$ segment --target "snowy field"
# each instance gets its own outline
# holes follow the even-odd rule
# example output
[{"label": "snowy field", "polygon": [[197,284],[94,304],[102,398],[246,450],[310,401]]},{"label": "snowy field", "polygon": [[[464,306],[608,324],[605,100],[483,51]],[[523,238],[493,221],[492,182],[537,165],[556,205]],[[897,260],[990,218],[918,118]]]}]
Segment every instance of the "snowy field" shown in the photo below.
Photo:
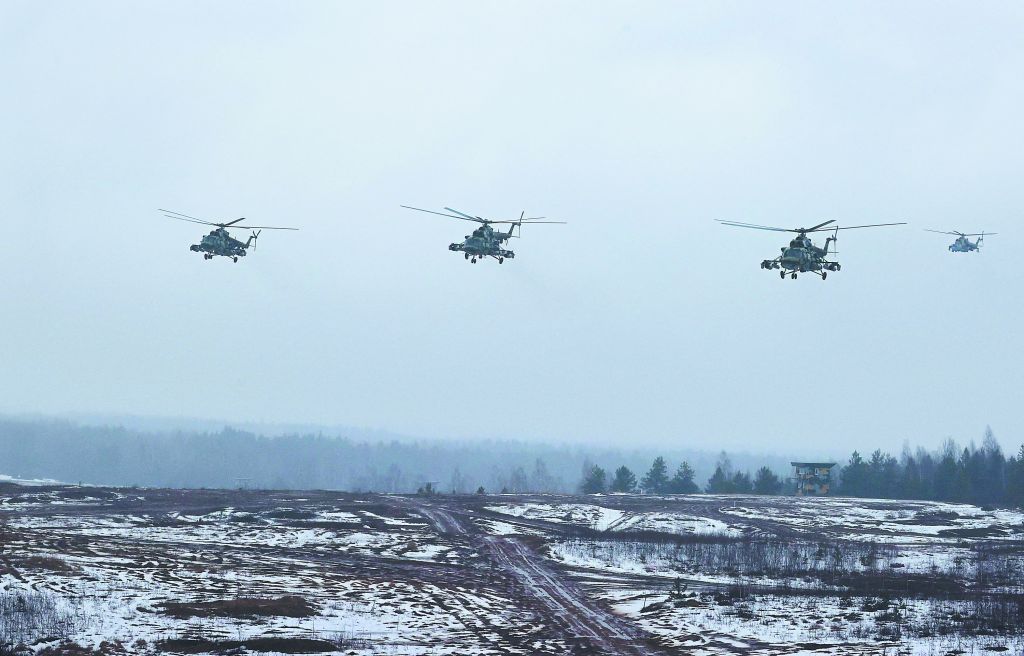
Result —
[{"label": "snowy field", "polygon": [[28,486],[0,481],[0,640],[28,655],[181,653],[496,654],[904,654],[939,655],[1024,653],[1024,515],[1017,511],[925,502],[700,495],[673,497],[466,496],[423,499],[314,492],[190,491],[70,487],[40,481]]}]

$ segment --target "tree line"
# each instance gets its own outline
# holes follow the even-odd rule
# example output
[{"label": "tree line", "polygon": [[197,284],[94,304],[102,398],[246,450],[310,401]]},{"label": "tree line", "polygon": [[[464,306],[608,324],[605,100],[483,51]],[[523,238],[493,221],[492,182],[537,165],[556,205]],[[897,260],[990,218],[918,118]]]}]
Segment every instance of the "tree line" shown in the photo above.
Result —
[{"label": "tree line", "polygon": [[[905,447],[899,458],[877,449],[866,459],[855,450],[846,464],[836,467],[832,472],[833,492],[842,496],[873,498],[959,502],[984,505],[1024,506],[1024,444],[1015,456],[1006,457],[991,430],[987,428],[981,447],[972,444],[962,447],[949,439],[937,453]],[[792,493],[796,485],[782,479],[769,466],[761,466],[754,474],[733,468],[727,455],[723,453],[703,488],[696,483],[693,469],[684,460],[670,477],[665,458],[658,456],[640,480],[627,466],[619,466],[610,476],[604,468],[590,463],[585,464],[578,490],[586,494],[613,493],[682,494],[706,493],[719,494],[753,494],[772,495]]]},{"label": "tree line", "polygon": [[[659,452],[651,449],[622,450],[609,447],[486,441],[417,441],[390,439],[356,439],[318,434],[268,436],[226,428],[217,432],[189,431],[150,432],[118,426],[81,425],[65,421],[22,419],[0,416],[0,477],[51,478],[70,483],[180,487],[238,487],[410,493],[428,484],[442,492],[470,493],[481,489],[497,493],[633,492],[639,490],[656,494],[729,493],[790,494],[795,488],[785,473],[789,458],[736,453],[730,457],[686,449]],[[948,442],[938,451],[904,449],[898,457],[879,450],[866,457],[856,453],[833,471],[833,493],[848,496],[949,501],[979,504],[1024,506],[1024,448],[1007,458],[989,429],[979,447]],[[618,463],[618,468],[606,470],[592,463]]]},{"label": "tree line", "polygon": [[[602,467],[587,463],[578,489],[585,494],[614,493],[681,494],[694,494],[702,491],[695,480],[695,472],[688,462],[683,461],[670,477],[666,460],[658,455],[645,475],[638,481],[635,474],[624,465],[617,468],[610,479]],[[704,492],[714,494],[746,493],[776,495],[783,492],[783,482],[769,466],[761,466],[753,477],[748,473],[733,469],[729,458],[723,453],[712,475],[703,488]]]},{"label": "tree line", "polygon": [[973,443],[961,448],[953,440],[948,440],[940,451],[932,453],[920,448],[915,451],[905,447],[899,458],[876,449],[866,460],[856,450],[841,470],[838,492],[846,496],[900,499],[915,499],[999,505],[1024,506],[1024,444],[1017,454],[1006,458],[992,431],[987,429],[981,447],[976,447]]}]

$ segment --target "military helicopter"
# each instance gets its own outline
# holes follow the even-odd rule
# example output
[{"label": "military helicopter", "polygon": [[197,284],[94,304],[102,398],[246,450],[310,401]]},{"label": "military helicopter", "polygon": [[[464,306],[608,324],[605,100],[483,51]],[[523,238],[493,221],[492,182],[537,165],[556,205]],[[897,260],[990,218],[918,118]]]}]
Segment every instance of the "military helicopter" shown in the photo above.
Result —
[{"label": "military helicopter", "polygon": [[[836,220],[830,220],[809,228],[799,228],[791,229],[763,226],[747,223],[728,221],[718,221],[723,225],[780,232],[790,232],[798,234],[786,247],[781,247],[781,256],[771,260],[764,260],[761,264],[761,269],[780,269],[780,277],[785,279],[788,273],[792,279],[796,279],[799,273],[812,272],[825,280],[829,271],[840,271],[842,266],[837,262],[826,259],[831,254],[835,254],[834,250],[830,252],[830,246],[838,241],[838,231],[842,230],[901,225],[906,223],[890,223],[843,227],[831,226]],[[817,247],[807,235],[816,232],[830,232],[834,234],[826,238],[824,248]]]},{"label": "military helicopter", "polygon": [[[974,233],[968,234],[955,231],[942,231],[926,229],[926,231],[939,234],[954,235],[958,237],[948,248],[950,252],[957,252],[961,253],[979,251],[983,243],[984,237],[988,235],[994,235],[999,233]],[[978,238],[974,243],[968,238],[973,236]]]},{"label": "military helicopter", "polygon": [[[514,229],[528,223],[564,224],[564,221],[545,221],[543,217],[526,217],[523,211],[519,220],[491,220],[476,216],[472,216],[451,208],[444,207],[450,214],[402,205],[404,208],[482,224],[469,235],[466,235],[463,242],[449,244],[449,250],[464,252],[464,258],[475,264],[480,259],[491,257],[502,263],[506,259],[515,258],[514,251],[504,248],[504,242],[519,235],[513,234]],[[509,224],[508,232],[496,231],[492,226],[498,224]]]},{"label": "military helicopter", "polygon": [[[230,257],[236,263],[239,257],[244,257],[250,245],[255,249],[255,244],[262,229],[283,230],[297,230],[299,228],[262,226],[252,226],[238,225],[245,217],[224,223],[211,222],[170,210],[160,209],[168,218],[201,224],[215,226],[215,229],[201,239],[200,243],[191,245],[190,250],[194,252],[202,252],[205,260],[209,260],[216,256]],[[228,232],[227,227],[239,229],[248,229],[253,231],[245,242],[232,238]]]}]

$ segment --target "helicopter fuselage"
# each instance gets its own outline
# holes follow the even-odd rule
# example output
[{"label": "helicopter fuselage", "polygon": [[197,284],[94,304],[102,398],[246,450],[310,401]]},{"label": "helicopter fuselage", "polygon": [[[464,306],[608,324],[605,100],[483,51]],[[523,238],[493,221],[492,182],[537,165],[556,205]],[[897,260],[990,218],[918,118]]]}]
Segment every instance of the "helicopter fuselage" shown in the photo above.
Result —
[{"label": "helicopter fuselage", "polygon": [[972,242],[968,237],[959,237],[954,243],[949,246],[950,252],[960,252],[958,253],[978,251],[980,249],[981,239],[976,242]]},{"label": "helicopter fuselage", "polygon": [[798,273],[811,272],[819,275],[824,279],[827,275],[827,271],[840,271],[840,265],[827,259],[830,245],[836,238],[828,237],[824,248],[816,247],[810,238],[802,234],[792,240],[788,246],[781,248],[781,256],[775,259],[763,261],[761,265],[762,269],[779,269],[782,278],[789,272],[793,278]]},{"label": "helicopter fuselage", "polygon": [[229,257],[236,261],[238,257],[244,257],[253,238],[251,237],[245,242],[232,238],[227,230],[222,228],[217,228],[202,238],[199,244],[193,244],[189,249],[194,252],[202,252],[205,259],[211,259],[216,256]]},{"label": "helicopter fuselage", "polygon": [[511,234],[494,230],[491,226],[486,224],[474,230],[472,234],[466,236],[464,241],[450,244],[448,250],[464,252],[466,260],[472,258],[474,263],[478,258],[493,257],[501,262],[505,259],[514,258],[514,252],[503,247],[504,242],[510,238]]}]

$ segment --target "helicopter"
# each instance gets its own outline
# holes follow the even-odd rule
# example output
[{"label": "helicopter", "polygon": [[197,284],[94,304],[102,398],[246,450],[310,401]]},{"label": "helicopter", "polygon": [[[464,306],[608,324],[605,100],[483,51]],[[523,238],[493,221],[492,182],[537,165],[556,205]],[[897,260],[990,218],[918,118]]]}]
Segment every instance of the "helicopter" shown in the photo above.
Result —
[{"label": "helicopter", "polygon": [[[201,239],[200,243],[191,245],[190,250],[194,252],[202,252],[205,260],[210,260],[217,256],[230,257],[233,262],[237,262],[239,257],[243,257],[247,254],[247,250],[251,245],[254,250],[257,238],[263,229],[282,230],[297,230],[299,228],[262,226],[247,226],[238,224],[246,219],[241,218],[225,223],[212,222],[169,210],[160,209],[168,218],[207,225],[215,226],[215,229]],[[227,227],[239,229],[248,229],[253,231],[245,242],[232,238],[228,232]]]},{"label": "helicopter", "polygon": [[[926,229],[926,231],[939,234],[954,235],[958,237],[947,249],[951,252],[964,253],[968,252],[979,251],[983,243],[984,237],[988,235],[994,235],[999,233],[972,233],[968,234],[957,231],[942,231]],[[968,238],[973,236],[978,238],[974,243]]]},{"label": "helicopter", "polygon": [[[444,207],[450,214],[402,205],[404,208],[482,224],[469,235],[466,235],[464,241],[450,244],[449,251],[464,252],[464,258],[475,264],[480,258],[493,257],[500,265],[506,259],[513,259],[515,255],[513,251],[504,247],[504,242],[519,235],[513,234],[514,229],[518,227],[521,233],[521,226],[526,223],[566,224],[562,221],[545,221],[543,217],[526,217],[523,211],[519,220],[491,220],[476,216],[472,216],[449,207]],[[509,224],[508,232],[494,229],[492,226],[498,224]]]},{"label": "helicopter", "polygon": [[[790,229],[764,226],[740,222],[726,221],[718,221],[723,225],[780,232],[790,232],[798,234],[786,247],[782,247],[780,256],[772,260],[764,260],[761,264],[762,269],[780,269],[780,277],[784,279],[789,274],[792,279],[796,279],[799,273],[812,272],[825,280],[829,271],[840,271],[842,266],[837,262],[827,259],[830,254],[835,254],[834,250],[830,250],[830,246],[838,241],[838,231],[842,230],[901,225],[906,223],[889,223],[843,227],[831,226],[836,220],[829,220],[809,228],[798,228]],[[832,236],[827,237],[823,248],[817,247],[807,235],[816,232],[833,232]]]}]

